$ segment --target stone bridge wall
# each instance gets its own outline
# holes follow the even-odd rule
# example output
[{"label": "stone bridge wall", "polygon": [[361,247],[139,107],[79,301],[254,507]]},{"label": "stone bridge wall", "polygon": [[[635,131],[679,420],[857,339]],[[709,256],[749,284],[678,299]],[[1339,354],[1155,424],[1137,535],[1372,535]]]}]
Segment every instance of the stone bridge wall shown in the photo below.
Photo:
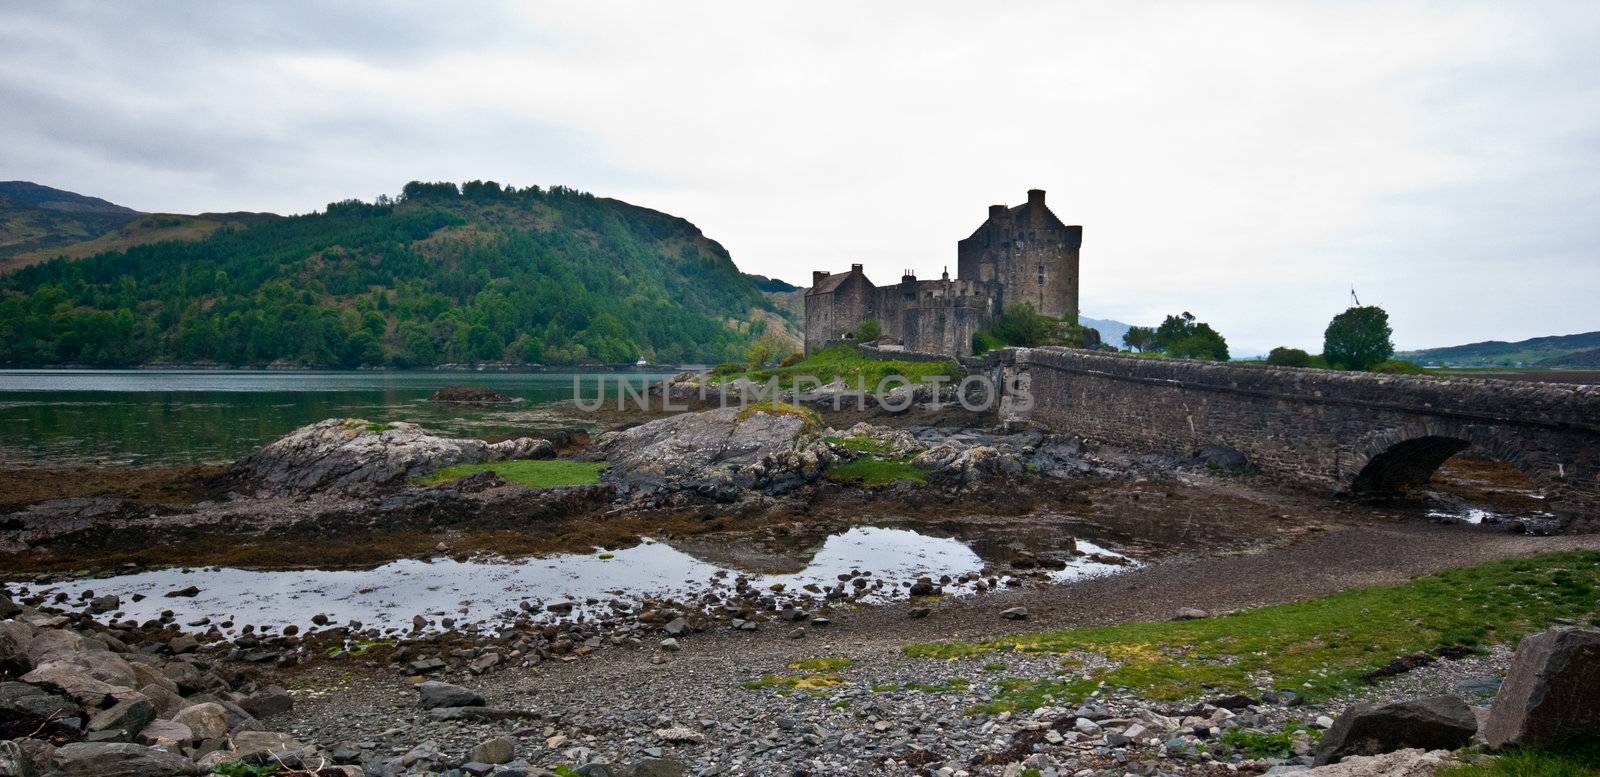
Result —
[{"label": "stone bridge wall", "polygon": [[[1111,355],[1057,347],[1005,351],[994,358],[997,369],[1025,372],[1034,406],[1019,415],[1030,423],[1133,450],[1183,454],[1209,443],[1244,451],[1259,469],[1270,476],[1337,493],[1348,493],[1376,456],[1417,453],[1429,473],[1444,458],[1468,444],[1495,458],[1510,461],[1539,482],[1563,509],[1600,517],[1600,387],[1481,379],[1442,379]],[[1444,441],[1446,450],[1428,453],[1424,440]]]}]

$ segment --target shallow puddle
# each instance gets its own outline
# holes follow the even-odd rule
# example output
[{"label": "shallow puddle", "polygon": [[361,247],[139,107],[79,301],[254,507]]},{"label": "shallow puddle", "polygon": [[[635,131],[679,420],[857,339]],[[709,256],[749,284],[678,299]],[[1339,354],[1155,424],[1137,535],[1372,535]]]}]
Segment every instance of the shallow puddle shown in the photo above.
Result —
[{"label": "shallow puddle", "polygon": [[[644,597],[692,597],[709,589],[730,589],[740,571],[698,559],[663,542],[646,541],[634,547],[602,552],[523,558],[400,560],[373,569],[346,571],[259,571],[231,568],[167,569],[106,578],[71,581],[34,589],[47,594],[66,593],[76,605],[85,590],[122,599],[115,619],[149,620],[170,609],[177,624],[189,624],[204,619],[278,628],[291,624],[306,628],[315,614],[326,614],[334,625],[355,619],[369,628],[411,630],[413,617],[421,613],[436,625],[445,616],[460,624],[500,624],[515,619],[522,601],[542,611],[549,603],[572,602],[574,618],[609,608],[610,601],[636,601]],[[779,583],[788,595],[805,595],[804,585],[827,589],[840,584],[840,576],[866,572],[871,580],[884,580],[882,589],[871,589],[858,601],[875,602],[907,597],[905,584],[921,576],[955,578],[984,569],[986,564],[970,546],[957,539],[928,536],[905,529],[858,527],[828,537],[800,571],[786,574],[745,574],[751,586],[765,590]],[[1058,582],[1114,573],[1130,566],[1124,557],[1088,542],[1077,542],[1084,555],[1072,558],[1064,569],[1047,571],[1050,580]],[[974,593],[973,584],[947,583],[943,591],[959,595]],[[165,594],[192,586],[200,590],[196,596],[169,597]],[[211,628],[208,624],[188,627],[199,632]]]}]

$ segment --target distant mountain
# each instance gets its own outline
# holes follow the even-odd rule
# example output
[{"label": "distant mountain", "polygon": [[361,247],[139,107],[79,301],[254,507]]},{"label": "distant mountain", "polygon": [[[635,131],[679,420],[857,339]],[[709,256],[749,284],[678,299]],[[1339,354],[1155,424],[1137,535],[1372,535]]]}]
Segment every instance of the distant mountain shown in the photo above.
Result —
[{"label": "distant mountain", "polygon": [[1488,341],[1464,345],[1400,352],[1396,357],[1428,365],[1459,366],[1527,366],[1549,362],[1579,351],[1600,348],[1600,331],[1579,334],[1539,337],[1516,342]]},{"label": "distant mountain", "polygon": [[24,181],[0,182],[0,272],[62,257],[78,259],[109,251],[124,250],[132,246],[169,240],[199,240],[224,227],[240,226],[278,217],[272,214],[256,213],[148,214],[100,199]]},{"label": "distant mountain", "polygon": [[799,287],[777,278],[772,278],[755,274],[746,274],[763,293],[780,293],[797,291]]},{"label": "distant mountain", "polygon": [[59,247],[96,238],[119,229],[143,215],[138,211],[95,198],[23,181],[0,182],[0,259],[28,252]]},{"label": "distant mountain", "polygon": [[[76,259],[54,259],[0,274],[0,365],[195,363],[327,366],[415,366],[477,362],[585,363],[719,361],[740,357],[754,338],[772,330],[793,338],[795,329],[719,245],[683,218],[561,187],[519,189],[476,180],[467,184],[411,182],[397,198],[332,203],[321,213],[287,217],[242,217],[235,228],[215,229],[197,238],[133,245]],[[106,215],[102,222],[155,230],[193,225],[30,184],[13,188],[12,207],[33,212]],[[41,233],[33,242],[69,244],[66,238]]]},{"label": "distant mountain", "polygon": [[1132,326],[1116,320],[1090,318],[1080,315],[1079,319],[1080,325],[1098,330],[1104,343],[1111,345],[1120,349],[1124,347],[1122,338]]}]

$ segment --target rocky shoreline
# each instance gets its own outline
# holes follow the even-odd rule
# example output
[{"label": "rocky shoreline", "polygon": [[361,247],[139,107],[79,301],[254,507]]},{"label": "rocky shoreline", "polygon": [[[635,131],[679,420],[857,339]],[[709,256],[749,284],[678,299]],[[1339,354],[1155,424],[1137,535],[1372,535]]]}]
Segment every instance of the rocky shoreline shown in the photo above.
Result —
[{"label": "rocky shoreline", "polygon": [[[31,502],[0,519],[0,552],[16,562],[0,610],[0,703],[6,713],[0,775],[169,775],[202,773],[307,775],[683,775],[751,774],[1110,775],[1281,773],[1311,766],[1317,740],[1354,698],[1307,707],[1291,689],[1163,703],[1107,688],[1080,705],[980,711],[1013,683],[1065,682],[1060,658],[1011,653],[996,660],[910,661],[900,651],[911,637],[948,640],[1090,620],[1186,618],[1332,591],[1394,575],[1555,548],[1595,546],[1593,536],[1538,538],[1417,522],[1406,514],[1280,492],[1251,477],[1247,461],[1222,448],[1183,458],[1130,455],[1044,432],[941,424],[936,416],[846,413],[826,417],[803,405],[724,407],[650,418],[593,437],[579,431],[490,441],[436,437],[415,426],[336,418],[306,427],[197,482],[153,491],[200,494],[192,503],[108,494]],[[179,615],[204,589],[192,583],[122,597],[80,577],[86,568],[110,575],[210,562],[278,569],[378,566],[395,559],[479,559],[636,546],[651,537],[726,567],[674,595],[499,596],[491,618],[467,618],[465,608],[417,612],[401,625],[368,624],[309,610],[273,624],[225,613]],[[831,579],[787,586],[732,567],[802,563],[831,535],[860,526],[894,527],[960,538],[982,562],[958,574],[894,576],[848,567]],[[1494,653],[1462,677],[1457,655],[1385,683],[1479,681],[1505,670],[1510,654]],[[554,487],[527,485],[499,465],[530,462],[594,468],[594,483]],[[1398,526],[1458,551],[1425,561],[1397,555],[1376,536]],[[1123,573],[1062,584],[1061,571],[1086,564]],[[1392,773],[1433,764],[1449,757],[1418,751]],[[1193,576],[1208,563],[1222,575]]]}]

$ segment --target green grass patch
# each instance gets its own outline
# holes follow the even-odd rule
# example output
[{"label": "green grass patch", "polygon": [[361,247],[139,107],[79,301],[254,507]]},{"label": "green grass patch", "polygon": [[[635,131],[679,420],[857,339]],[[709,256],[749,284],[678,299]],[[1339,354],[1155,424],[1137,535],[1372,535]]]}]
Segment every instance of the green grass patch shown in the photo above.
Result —
[{"label": "green grass patch", "polygon": [[779,402],[767,402],[751,404],[741,409],[736,417],[741,421],[746,420],[758,413],[763,413],[775,416],[790,416],[800,418],[804,423],[807,430],[814,430],[821,428],[822,424],[821,416],[815,411],[794,404]]},{"label": "green grass patch", "polygon": [[1293,747],[1296,740],[1295,733],[1304,730],[1313,742],[1320,741],[1322,732],[1311,729],[1299,721],[1289,721],[1282,730],[1274,732],[1266,732],[1247,729],[1230,729],[1222,734],[1219,741],[1226,751],[1237,752],[1251,758],[1290,758],[1293,754]]},{"label": "green grass patch", "polygon": [[853,665],[853,659],[841,658],[820,657],[797,660],[786,665],[789,669],[808,672],[826,672],[837,671]]},{"label": "green grass patch", "polygon": [[996,683],[999,689],[991,701],[968,709],[969,713],[997,714],[1003,712],[1030,711],[1045,706],[1053,706],[1071,703],[1076,704],[1091,696],[1102,684],[1095,678],[1077,677],[1063,680],[1037,680],[1025,678],[1003,678]]},{"label": "green grass patch", "polygon": [[834,673],[809,673],[793,675],[769,675],[742,683],[741,688],[752,690],[772,690],[781,695],[787,695],[796,691],[819,693],[829,688],[849,684],[847,680]]},{"label": "green grass patch", "polygon": [[[814,378],[824,384],[843,379],[849,386],[864,385],[866,392],[875,393],[882,382],[891,377],[903,378],[914,384],[924,382],[930,378],[944,377],[954,380],[963,373],[955,361],[928,362],[903,360],[880,360],[864,358],[853,346],[838,346],[815,353],[790,366],[758,370],[738,370],[722,364],[710,373],[712,381],[725,382],[742,377],[763,384],[776,377],[782,389],[794,389],[796,378]],[[894,381],[889,388],[900,384]]]},{"label": "green grass patch", "polygon": [[970,681],[964,678],[954,678],[938,683],[907,682],[901,686],[901,690],[928,693],[963,692],[970,688]]},{"label": "green grass patch", "polygon": [[884,441],[867,436],[831,436],[824,439],[828,443],[860,455],[875,455],[882,456],[894,454],[892,445]]},{"label": "green grass patch", "polygon": [[982,666],[983,671],[990,672],[1000,672],[1004,671],[1008,668],[1005,663],[997,662],[992,662],[986,663]]},{"label": "green grass patch", "polygon": [[216,775],[223,775],[227,777],[265,777],[278,774],[282,768],[280,764],[274,763],[259,765],[251,764],[241,760],[219,764],[213,767],[210,773]]},{"label": "green grass patch", "polygon": [[860,458],[830,467],[825,476],[829,481],[850,485],[858,485],[870,488],[880,488],[902,480],[920,483],[926,482],[926,472],[906,460],[873,458]]},{"label": "green grass patch", "polygon": [[586,462],[558,459],[545,460],[520,460],[473,464],[461,464],[444,467],[427,474],[412,479],[412,483],[420,485],[435,485],[449,482],[483,471],[493,471],[506,480],[535,488],[549,488],[597,484],[600,475],[608,465],[603,462]]},{"label": "green grass patch", "polygon": [[1556,748],[1521,748],[1493,758],[1480,758],[1467,765],[1448,767],[1437,771],[1434,777],[1594,777],[1600,774],[1600,739],[1593,739]]},{"label": "green grass patch", "polygon": [[839,657],[819,657],[796,660],[785,665],[799,674],[769,675],[741,683],[742,688],[753,690],[772,690],[783,696],[797,691],[819,694],[832,687],[849,684],[836,673],[854,664],[851,659]]},{"label": "green grass patch", "polygon": [[1498,562],[1421,577],[1401,585],[1356,589],[1299,603],[1276,605],[1200,621],[1142,622],[1023,635],[979,643],[947,642],[908,646],[906,653],[913,657],[954,658],[1001,650],[1064,654],[1101,654],[1115,665],[1095,677],[1106,686],[1128,688],[1152,700],[1177,700],[1214,692],[1250,692],[1264,675],[1276,687],[1288,687],[1315,702],[1361,686],[1360,676],[1401,657],[1449,645],[1478,649],[1491,644],[1509,644],[1562,618],[1591,623],[1600,622],[1600,551],[1583,550]]}]

